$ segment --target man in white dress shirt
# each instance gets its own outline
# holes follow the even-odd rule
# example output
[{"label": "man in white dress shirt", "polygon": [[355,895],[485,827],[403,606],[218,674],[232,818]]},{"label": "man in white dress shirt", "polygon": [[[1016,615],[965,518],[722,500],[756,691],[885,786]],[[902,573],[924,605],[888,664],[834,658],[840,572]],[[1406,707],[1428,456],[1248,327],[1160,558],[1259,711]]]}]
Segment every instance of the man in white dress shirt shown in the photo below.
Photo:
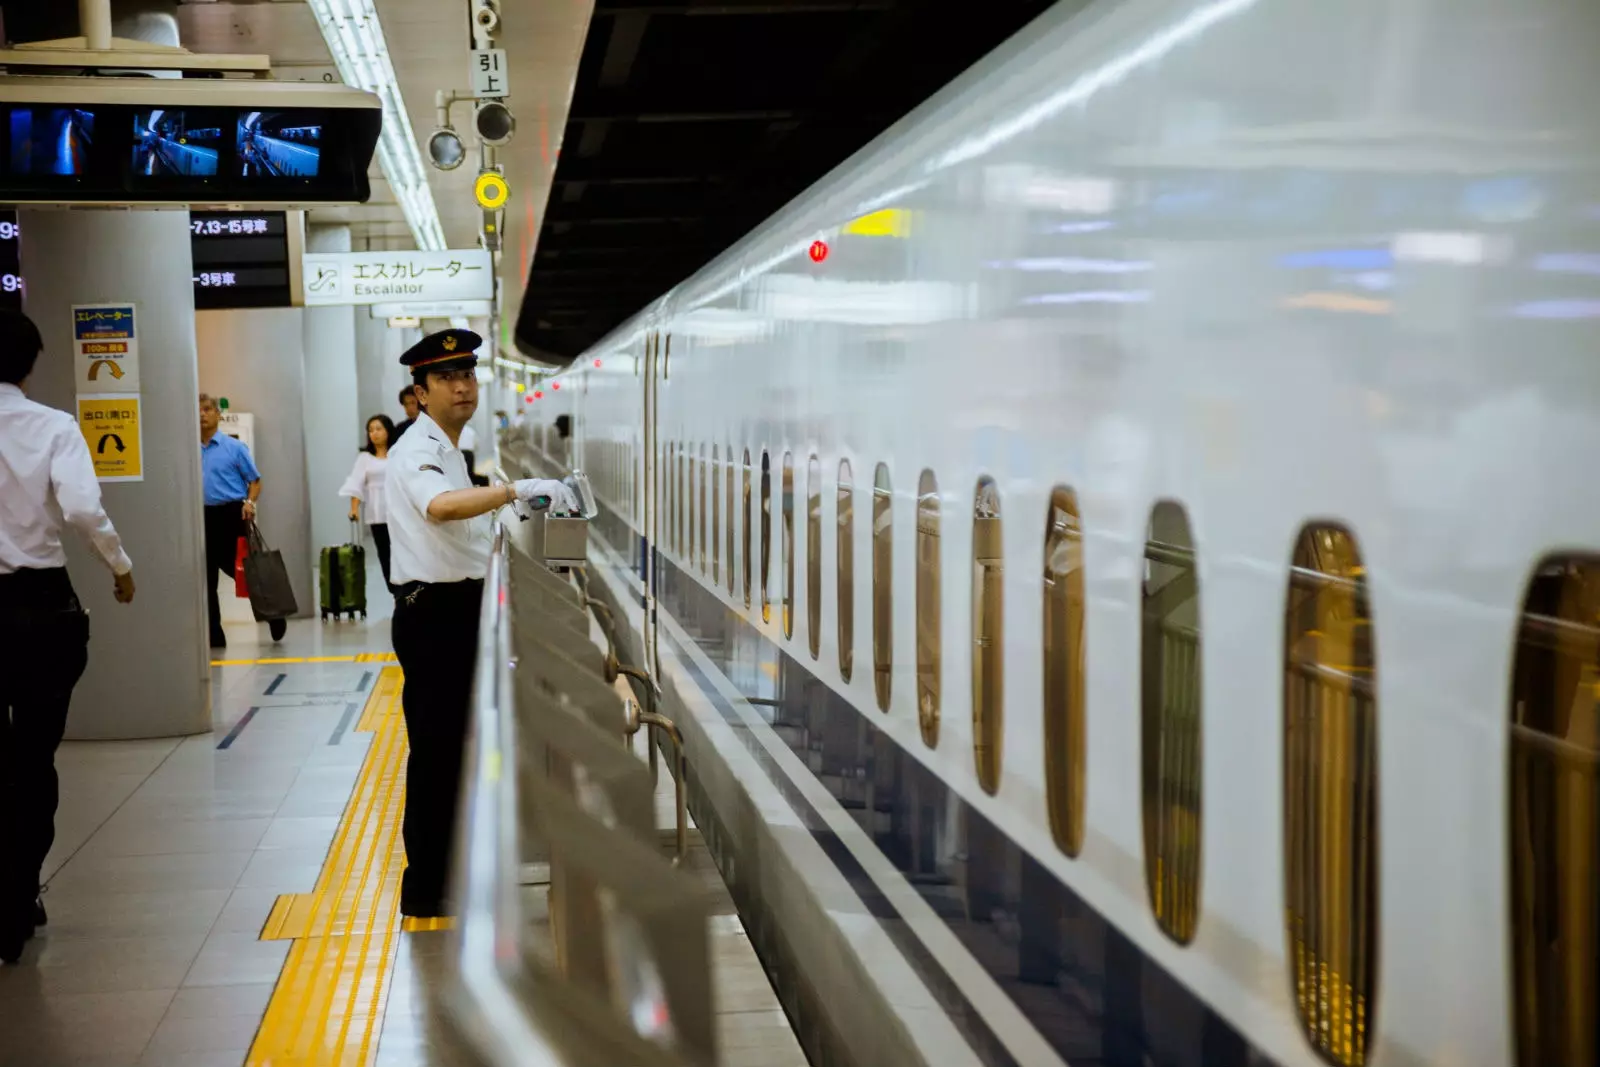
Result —
[{"label": "man in white dress shirt", "polygon": [[88,448],[72,415],[29,401],[23,389],[43,347],[39,331],[24,314],[0,311],[0,962],[17,963],[24,943],[46,919],[37,897],[42,866],[52,844],[60,788],[53,758],[63,736],[72,690],[87,665],[88,621],[68,577],[61,533],[64,525],[80,532],[113,573],[116,600],[126,604],[134,598],[133,567],[105,511]]},{"label": "man in white dress shirt", "polygon": [[493,534],[493,513],[521,498],[534,506],[578,511],[570,490],[558,480],[530,479],[510,485],[474,487],[461,448],[461,433],[477,409],[476,351],[483,341],[472,331],[452,329],[426,337],[400,357],[412,372],[415,392],[423,409],[389,455],[387,481],[392,573],[396,598],[391,639],[404,675],[403,708],[409,739],[406,801],[402,831],[408,861],[402,884],[401,912],[409,917],[443,916],[477,641],[480,604]]}]

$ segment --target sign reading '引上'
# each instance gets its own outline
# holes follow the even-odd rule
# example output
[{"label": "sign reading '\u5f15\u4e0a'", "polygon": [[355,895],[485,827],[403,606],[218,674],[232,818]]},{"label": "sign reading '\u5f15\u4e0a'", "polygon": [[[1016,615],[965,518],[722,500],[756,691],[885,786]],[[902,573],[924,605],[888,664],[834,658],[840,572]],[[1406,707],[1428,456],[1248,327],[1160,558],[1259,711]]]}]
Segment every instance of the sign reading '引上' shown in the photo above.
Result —
[{"label": "sign reading '\u5f15\u4e0a'", "polygon": [[303,259],[304,302],[306,306],[387,304],[490,299],[493,294],[493,272],[489,253],[481,249],[446,251],[320,253],[306,254]]}]

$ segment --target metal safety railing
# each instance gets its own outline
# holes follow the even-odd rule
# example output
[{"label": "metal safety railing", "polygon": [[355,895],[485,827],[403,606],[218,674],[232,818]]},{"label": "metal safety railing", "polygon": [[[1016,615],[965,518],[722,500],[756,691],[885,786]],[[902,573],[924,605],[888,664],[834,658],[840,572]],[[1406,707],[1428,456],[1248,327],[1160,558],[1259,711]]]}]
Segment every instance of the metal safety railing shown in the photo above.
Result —
[{"label": "metal safety railing", "polygon": [[586,595],[514,544],[519,531],[498,525],[486,581],[473,702],[474,722],[466,757],[453,898],[459,911],[445,973],[435,991],[438,1014],[473,1060],[487,1067],[574,1067],[621,1062],[640,1067],[711,1067],[718,1061],[712,1012],[708,908],[700,883],[672,867],[658,842],[651,771],[627,749],[627,737],[649,716],[615,691],[615,648],[602,655],[589,638]]}]

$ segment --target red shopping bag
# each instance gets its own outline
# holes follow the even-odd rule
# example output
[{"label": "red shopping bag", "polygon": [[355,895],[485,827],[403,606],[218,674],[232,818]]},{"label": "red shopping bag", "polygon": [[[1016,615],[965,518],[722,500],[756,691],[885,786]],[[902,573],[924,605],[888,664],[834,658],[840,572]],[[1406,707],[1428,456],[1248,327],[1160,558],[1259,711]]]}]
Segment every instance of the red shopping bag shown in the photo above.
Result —
[{"label": "red shopping bag", "polygon": [[248,538],[240,537],[237,542],[235,569],[236,597],[245,598],[249,596],[245,572],[245,560],[248,553]]}]

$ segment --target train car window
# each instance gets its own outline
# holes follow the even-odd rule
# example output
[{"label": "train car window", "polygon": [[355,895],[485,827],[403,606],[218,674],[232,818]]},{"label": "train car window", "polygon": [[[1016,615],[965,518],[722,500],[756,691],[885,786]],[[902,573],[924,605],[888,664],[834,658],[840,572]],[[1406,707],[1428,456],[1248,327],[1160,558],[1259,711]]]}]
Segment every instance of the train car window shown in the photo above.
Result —
[{"label": "train car window", "polygon": [[794,467],[792,453],[785,452],[782,461],[781,499],[783,576],[782,611],[782,628],[785,638],[792,638],[795,595]]},{"label": "train car window", "polygon": [[892,487],[887,466],[881,462],[876,468],[873,487],[872,533],[873,599],[872,606],[875,697],[881,710],[888,712],[892,693]]},{"label": "train car window", "polygon": [[758,504],[762,512],[762,572],[758,578],[762,584],[762,622],[773,622],[773,463],[763,447],[762,454],[762,498]]},{"label": "train car window", "polygon": [[917,707],[919,727],[924,743],[931,748],[937,747],[939,741],[941,702],[942,607],[940,572],[940,499],[936,478],[932,470],[925,470],[919,475],[915,524],[915,634]]},{"label": "train car window", "polygon": [[1294,551],[1286,600],[1283,707],[1284,838],[1287,934],[1296,1007],[1304,1032],[1316,1052],[1332,1064],[1349,1067],[1367,1063],[1377,997],[1378,895],[1378,732],[1373,628],[1362,561],[1355,537],[1339,526],[1311,525],[1301,530]]},{"label": "train car window", "polygon": [[752,607],[752,538],[753,518],[751,510],[752,506],[752,468],[750,450],[746,448],[743,454],[743,466],[742,489],[743,506],[741,511],[742,549],[741,556],[743,583],[743,597],[746,610]]},{"label": "train car window", "polygon": [[711,537],[710,528],[707,522],[707,502],[709,482],[709,471],[706,446],[703,442],[700,449],[700,478],[698,490],[698,545],[699,567],[703,575],[708,572],[708,549],[707,542]]},{"label": "train car window", "polygon": [[842,459],[838,467],[836,505],[837,510],[836,593],[836,602],[840,673],[843,681],[847,683],[851,680],[853,671],[854,573],[853,536],[853,472],[848,459]]},{"label": "train car window", "polygon": [[992,796],[998,792],[1002,771],[1004,720],[1004,692],[1003,557],[1000,500],[994,479],[983,476],[977,484],[974,500],[973,537],[972,636],[972,709],[975,768],[981,787]]},{"label": "train car window", "polygon": [[821,555],[822,521],[822,493],[820,460],[813,453],[808,460],[807,475],[807,612],[809,649],[814,661],[820,657],[820,644],[822,609],[822,578]]},{"label": "train car window", "polygon": [[727,461],[725,473],[725,490],[727,519],[726,534],[727,585],[729,596],[734,595],[736,591],[735,536],[736,516],[735,507],[735,469],[733,448],[730,443],[726,451]]},{"label": "train car window", "polygon": [[1176,942],[1186,945],[1194,936],[1200,910],[1202,823],[1201,818],[1202,700],[1200,591],[1193,539],[1185,509],[1171,501],[1161,501],[1152,511],[1148,528],[1142,591],[1141,648],[1141,782],[1145,877],[1154,915],[1161,929]]},{"label": "train car window", "polygon": [[711,507],[710,547],[711,551],[711,567],[710,574],[713,584],[719,584],[721,580],[721,538],[722,532],[721,509],[721,463],[719,446],[714,443],[711,447],[710,476],[708,481]]},{"label": "train car window", "polygon": [[1588,554],[1545,558],[1535,570],[1524,599],[1511,685],[1509,806],[1510,910],[1516,1067],[1600,1063],[1600,845],[1600,607],[1600,556]]},{"label": "train car window", "polygon": [[1048,807],[1052,837],[1065,855],[1076,857],[1081,851],[1085,829],[1086,761],[1085,587],[1082,532],[1075,494],[1071,488],[1055,487],[1047,509],[1044,557],[1043,652],[1045,771]]},{"label": "train car window", "polygon": [[770,574],[772,503],[772,487],[769,455],[764,448],[761,457],[760,486],[760,544],[759,577],[762,622],[771,623]]}]

